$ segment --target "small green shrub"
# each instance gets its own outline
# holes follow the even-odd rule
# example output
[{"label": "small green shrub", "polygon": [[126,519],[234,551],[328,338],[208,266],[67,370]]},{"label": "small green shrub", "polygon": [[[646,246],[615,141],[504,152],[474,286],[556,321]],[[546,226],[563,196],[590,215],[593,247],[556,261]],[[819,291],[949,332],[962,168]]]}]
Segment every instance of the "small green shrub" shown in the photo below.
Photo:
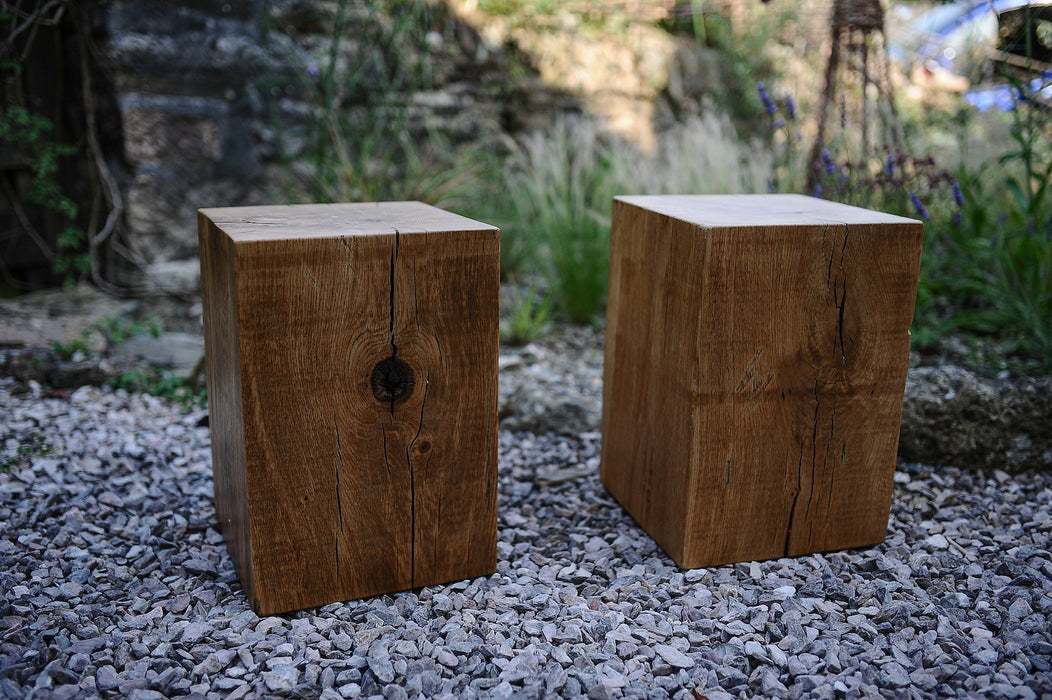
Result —
[{"label": "small green shrub", "polygon": [[592,121],[560,118],[549,132],[532,134],[521,142],[519,150],[513,155],[507,175],[507,191],[514,193],[522,227],[517,235],[529,236],[529,242],[514,244],[537,251],[541,254],[558,310],[576,323],[590,323],[601,309],[606,290],[609,250],[609,219],[613,196],[622,189],[623,176],[616,170],[622,163],[615,154],[615,145],[607,140]]},{"label": "small green shrub", "polygon": [[114,345],[122,343],[133,338],[149,336],[155,338],[159,338],[164,330],[160,321],[155,315],[142,320],[133,320],[117,317],[105,317],[93,325],[101,333],[109,345]]},{"label": "small green shrub", "polygon": [[500,322],[500,337],[503,342],[513,345],[522,345],[538,338],[543,334],[547,327],[551,310],[551,300],[549,296],[540,293],[533,289],[521,288],[515,288],[512,293],[510,314]]},{"label": "small green shrub", "polygon": [[607,290],[610,220],[613,197],[620,194],[707,194],[751,191],[769,167],[770,158],[740,141],[728,119],[710,114],[660,134],[654,152],[648,155],[604,131],[591,119],[559,118],[551,129],[526,136],[510,156],[504,175],[504,190],[512,194],[507,198],[512,225],[502,230],[502,258],[510,251],[516,263],[511,272],[532,266],[546,276],[555,311],[576,323],[590,323],[602,310]]},{"label": "small green shrub", "polygon": [[193,381],[168,370],[144,366],[136,366],[107,382],[108,386],[134,393],[144,393],[164,398],[187,407],[202,407],[206,405],[207,397],[204,389],[195,385]]},{"label": "small green shrub", "polygon": [[9,473],[12,469],[27,465],[35,456],[45,456],[54,452],[55,448],[43,434],[34,431],[22,436],[11,435],[5,436],[0,436],[0,473]]},{"label": "small green shrub", "polygon": [[19,155],[31,174],[25,201],[55,213],[65,222],[55,239],[53,250],[44,239],[35,242],[51,260],[54,271],[68,283],[72,283],[89,272],[91,261],[87,250],[87,235],[77,223],[78,207],[63,191],[57,179],[63,158],[73,155],[77,151],[72,146],[56,143],[49,136],[54,127],[51,121],[20,106],[9,106],[0,113],[0,148]]},{"label": "small green shrub", "polygon": [[90,355],[92,351],[91,344],[92,334],[89,329],[83,329],[79,336],[68,342],[57,341],[53,341],[51,345],[53,352],[59,359],[67,361],[71,360],[79,356],[85,356]]},{"label": "small green shrub", "polygon": [[[913,333],[914,348],[938,350],[947,334],[995,338],[1002,354],[1021,356],[1023,366],[1042,368],[1052,367],[1052,192],[1052,139],[1048,122],[1018,80],[1013,85],[1021,100],[1010,116],[1009,132],[1014,146],[993,162],[973,169],[964,164],[954,174],[939,168],[932,156],[916,157],[901,153],[885,153],[862,162],[844,162],[828,150],[822,152],[817,185],[810,195],[925,220],[925,238]],[[809,165],[802,162],[794,104],[773,99],[761,83],[757,88],[768,115],[773,162],[769,191],[800,191]],[[960,130],[959,151],[968,152],[968,116],[959,113],[954,121]],[[923,136],[923,125],[917,125],[917,137]]]},{"label": "small green shrub", "polygon": [[439,132],[410,118],[410,95],[433,86],[427,36],[436,21],[436,6],[421,0],[386,0],[360,7],[360,3],[342,0],[335,4],[332,35],[319,58],[319,64],[301,65],[301,88],[316,98],[307,133],[309,171],[299,185],[297,197],[319,202],[418,200],[449,208],[471,208],[479,194],[479,181],[485,178],[486,144],[476,143],[458,147]]}]

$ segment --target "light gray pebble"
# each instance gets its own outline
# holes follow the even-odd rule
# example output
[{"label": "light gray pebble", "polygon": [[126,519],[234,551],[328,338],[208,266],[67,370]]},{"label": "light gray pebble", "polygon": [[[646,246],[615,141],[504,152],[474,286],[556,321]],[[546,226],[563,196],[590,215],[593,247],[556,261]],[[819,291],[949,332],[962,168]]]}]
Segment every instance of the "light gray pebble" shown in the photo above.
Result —
[{"label": "light gray pebble", "polygon": [[686,669],[693,668],[695,664],[693,660],[688,656],[674,647],[663,644],[659,644],[654,646],[654,651],[669,664],[674,667]]},{"label": "light gray pebble", "polygon": [[261,673],[263,681],[271,691],[285,691],[290,690],[295,687],[299,678],[299,673],[292,665],[286,664],[276,665],[272,670]]},{"label": "light gray pebble", "polygon": [[458,658],[452,652],[444,648],[438,650],[435,657],[438,662],[443,665],[450,668],[456,668],[459,662]]}]

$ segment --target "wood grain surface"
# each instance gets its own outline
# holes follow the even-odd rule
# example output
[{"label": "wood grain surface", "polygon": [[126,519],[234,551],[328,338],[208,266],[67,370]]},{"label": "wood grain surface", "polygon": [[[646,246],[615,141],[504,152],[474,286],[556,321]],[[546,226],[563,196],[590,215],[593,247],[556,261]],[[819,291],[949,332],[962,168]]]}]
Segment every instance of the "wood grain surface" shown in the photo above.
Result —
[{"label": "wood grain surface", "polygon": [[[499,232],[494,228],[418,202],[207,209],[201,211],[202,259],[208,339],[209,388],[215,445],[233,445],[226,453],[215,447],[216,503],[238,569],[258,611],[267,614],[492,573],[496,565],[497,362],[498,352]],[[215,249],[231,251],[224,258],[205,252]]]},{"label": "wood grain surface", "polygon": [[884,540],[889,512],[923,230],[922,223],[799,195],[619,197],[614,204],[605,367],[601,477],[608,489],[679,565],[690,568],[867,545]]}]

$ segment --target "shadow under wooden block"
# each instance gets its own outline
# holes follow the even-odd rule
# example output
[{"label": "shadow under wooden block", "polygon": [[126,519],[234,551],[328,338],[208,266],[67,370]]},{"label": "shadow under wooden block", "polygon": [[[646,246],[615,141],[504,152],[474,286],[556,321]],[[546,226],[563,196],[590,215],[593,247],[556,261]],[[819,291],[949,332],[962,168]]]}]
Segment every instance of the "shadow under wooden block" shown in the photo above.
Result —
[{"label": "shadow under wooden block", "polygon": [[601,479],[610,492],[681,567],[690,568],[869,545],[884,541],[889,514],[923,232],[920,222],[803,196],[786,195],[628,196],[614,199],[605,355]]},{"label": "shadow under wooden block", "polygon": [[498,301],[499,293],[499,233],[496,228],[417,202],[274,206],[202,209],[199,218],[208,383],[217,515],[247,596],[259,614],[270,614],[492,573],[496,566]]}]

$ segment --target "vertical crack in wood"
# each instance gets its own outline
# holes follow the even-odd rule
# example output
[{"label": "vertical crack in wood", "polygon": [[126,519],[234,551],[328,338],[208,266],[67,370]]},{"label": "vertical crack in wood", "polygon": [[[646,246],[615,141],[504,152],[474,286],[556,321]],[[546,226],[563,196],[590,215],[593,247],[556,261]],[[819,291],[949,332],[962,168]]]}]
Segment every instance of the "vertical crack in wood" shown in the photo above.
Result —
[{"label": "vertical crack in wood", "polygon": [[[827,520],[831,509],[832,499],[835,492],[834,488],[835,466],[831,468],[829,480],[829,495],[827,502],[826,514]],[[843,466],[846,459],[846,440],[842,442],[842,447],[839,462],[839,466]],[[831,441],[832,439],[832,420],[831,418]]]},{"label": "vertical crack in wood", "polygon": [[336,436],[337,455],[338,459],[335,465],[335,485],[337,509],[339,526],[339,535],[334,539],[335,573],[337,584],[340,580],[340,572],[339,541],[344,532],[344,522],[342,509],[341,486],[341,471],[344,466],[342,452],[342,443],[337,418],[334,411],[333,417]]},{"label": "vertical crack in wood", "polygon": [[[410,521],[411,526],[410,539],[410,577],[411,585],[416,586],[415,564],[416,560],[416,504],[415,479],[411,451],[422,429],[424,408],[427,396],[427,381],[425,378],[425,386],[421,404],[420,422],[416,433],[406,447],[406,460],[410,483]],[[396,274],[400,243],[400,231],[394,226],[395,237],[391,252],[389,306],[389,340],[391,348],[391,359],[397,361],[398,350],[395,336],[396,296],[395,292]],[[414,271],[413,278],[414,312],[417,316],[416,321],[419,328],[417,289],[416,262],[414,257],[413,264]],[[387,446],[386,431],[381,425],[382,430],[385,465],[390,477],[391,469]],[[390,408],[392,418],[395,413],[395,403],[399,397],[398,392],[391,391]]]},{"label": "vertical crack in wood", "polygon": [[801,440],[797,469],[797,487],[792,499],[789,516],[784,547],[784,556],[790,556],[790,550],[791,538],[796,509],[799,496],[802,490],[802,469],[805,445]]},{"label": "vertical crack in wood", "polygon": [[[818,386],[820,380],[816,379],[813,391],[815,400],[815,405],[812,423],[811,450],[812,454],[810,486],[804,513],[804,520],[808,519],[814,492],[814,485],[817,463],[817,441],[819,416],[821,405]],[[799,497],[802,491],[802,475],[805,447],[805,443],[801,441],[797,472],[797,488],[792,500],[784,547],[784,556],[791,556],[792,534]]]},{"label": "vertical crack in wood", "polygon": [[382,442],[382,446],[384,457],[385,465],[389,478],[391,474],[389,458],[388,457],[387,438],[386,431],[385,427],[381,423]]},{"label": "vertical crack in wood", "polygon": [[813,502],[815,485],[817,470],[817,446],[818,426],[821,403],[819,396],[818,380],[816,379],[814,390],[814,395],[816,404],[813,421],[812,446],[812,456],[811,475],[807,500],[804,513],[805,520],[808,526],[808,548],[810,548],[811,533],[813,528],[813,520],[810,511]]},{"label": "vertical crack in wood", "polygon": [[410,481],[411,525],[411,580],[415,588],[416,584],[415,567],[416,556],[415,552],[417,536],[416,521],[416,507],[415,470],[413,466],[412,451],[422,431],[424,416],[429,384],[429,380],[425,379],[423,396],[421,400],[419,424],[416,432],[406,448],[406,459]]},{"label": "vertical crack in wood", "polygon": [[[413,283],[414,305],[414,317],[418,331],[420,330],[419,307],[418,287],[417,264],[415,255],[413,258]],[[425,235],[425,241],[426,239],[426,233]]]},{"label": "vertical crack in wood", "polygon": [[[395,282],[396,266],[399,249],[400,239],[400,232],[395,228],[395,238],[391,253],[390,276],[389,305],[389,340],[392,351],[392,357],[397,357],[397,346],[395,340]],[[391,405],[391,412],[394,413],[394,401],[392,398]]]},{"label": "vertical crack in wood", "polygon": [[[494,502],[494,497],[493,490],[494,486],[497,482],[497,476],[493,473],[497,464],[497,460],[494,454],[494,447],[492,443],[493,431],[487,427],[486,431],[486,444],[484,453],[487,461],[486,474],[486,497],[487,510]],[[496,406],[497,402],[495,395],[496,391],[492,381],[487,381],[487,406]],[[442,358],[440,345],[438,347],[440,360]]]},{"label": "vertical crack in wood", "polygon": [[[437,555],[439,540],[440,529],[436,526],[434,529],[432,552],[432,575],[436,576],[438,571],[437,566],[438,559]],[[437,514],[436,523],[441,523],[442,502],[441,493],[438,498],[437,509]]]},{"label": "vertical crack in wood", "polygon": [[[846,366],[845,324],[844,320],[845,314],[847,287],[847,281],[844,269],[844,263],[849,237],[849,227],[845,223],[843,240],[841,248],[837,275],[834,279],[832,291],[833,297],[833,303],[838,312],[838,336],[841,354],[841,364]],[[840,296],[837,300],[837,291],[838,281],[840,288]],[[831,250],[830,265],[831,270],[833,254]]]},{"label": "vertical crack in wood", "polygon": [[344,522],[342,510],[341,487],[341,471],[344,467],[342,452],[342,445],[338,423],[334,411],[334,424],[336,435],[337,452],[338,460],[335,470],[335,485],[339,524],[341,533],[344,533]]}]

